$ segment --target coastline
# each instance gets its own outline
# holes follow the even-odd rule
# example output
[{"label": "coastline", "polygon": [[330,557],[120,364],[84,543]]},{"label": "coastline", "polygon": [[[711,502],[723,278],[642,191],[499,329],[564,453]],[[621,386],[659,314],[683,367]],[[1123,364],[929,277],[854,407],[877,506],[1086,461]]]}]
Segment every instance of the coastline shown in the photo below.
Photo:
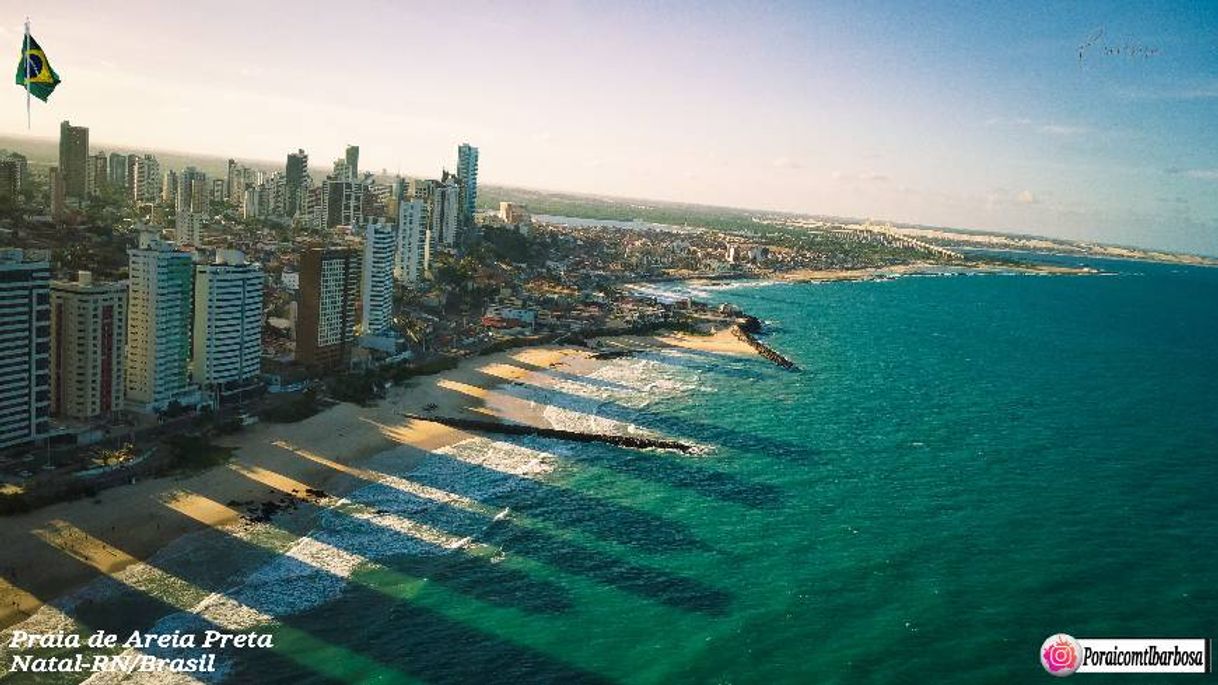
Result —
[{"label": "coastline", "polygon": [[816,282],[857,281],[916,275],[942,275],[946,273],[975,274],[992,274],[1011,273],[1035,275],[1088,275],[1098,273],[1097,269],[1047,264],[1011,265],[972,264],[961,266],[947,265],[927,262],[871,268],[847,270],[799,270],[770,275],[773,280],[799,283]]},{"label": "coastline", "polygon": [[681,282],[693,285],[721,285],[727,283],[773,282],[789,283],[844,282],[873,280],[909,276],[931,276],[965,274],[1084,275],[1099,274],[1099,270],[1089,267],[1079,267],[1049,264],[979,264],[955,265],[930,262],[918,262],[881,267],[872,267],[853,269],[802,269],[774,272],[715,274],[694,274],[645,280],[632,284],[639,285],[672,282]]},{"label": "coastline", "polygon": [[[367,462],[389,449],[404,445],[416,448],[404,470],[412,470],[427,452],[449,447],[470,437],[470,433],[402,416],[408,412],[498,420],[545,426],[544,407],[516,399],[496,389],[519,382],[544,387],[556,378],[550,370],[563,365],[565,375],[583,375],[601,364],[585,346],[550,345],[512,349],[483,357],[466,358],[455,368],[389,389],[384,399],[367,408],[343,402],[298,423],[280,424],[261,423],[215,441],[234,450],[230,462],[188,476],[156,478],[108,489],[95,498],[64,502],[0,520],[0,547],[6,550],[6,561],[0,564],[0,629],[10,628],[33,615],[46,604],[76,592],[98,578],[112,575],[147,559],[181,537],[195,532],[238,525],[261,512],[291,520],[288,528],[307,531],[316,507],[295,508],[295,502],[308,502],[328,506],[368,481]],[[753,355],[752,351],[725,329],[706,337],[669,332],[650,336],[632,335],[597,339],[601,349],[683,348],[724,355]]]}]

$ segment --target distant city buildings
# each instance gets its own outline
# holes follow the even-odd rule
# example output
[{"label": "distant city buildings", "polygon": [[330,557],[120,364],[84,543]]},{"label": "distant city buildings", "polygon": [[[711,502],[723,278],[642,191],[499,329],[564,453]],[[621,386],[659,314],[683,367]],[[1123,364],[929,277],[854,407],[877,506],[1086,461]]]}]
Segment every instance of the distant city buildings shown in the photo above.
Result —
[{"label": "distant city buildings", "polygon": [[311,248],[301,256],[300,263],[296,360],[319,371],[345,369],[350,365],[360,287],[360,251],[348,248]]},{"label": "distant city buildings", "polygon": [[525,206],[521,204],[509,202],[500,202],[498,216],[505,224],[513,226],[527,223],[531,221],[531,215]]},{"label": "distant city buildings", "polygon": [[50,266],[45,254],[17,249],[0,249],[0,339],[0,448],[41,440],[49,434],[50,398]]},{"label": "distant city buildings", "polygon": [[[113,233],[100,231],[85,249],[110,239],[122,239],[128,221],[136,221],[137,245],[127,250],[127,281],[111,281],[123,268],[99,248],[97,267],[50,283],[49,259],[28,252],[0,250],[0,351],[0,448],[44,439],[52,434],[47,417],[62,418],[73,431],[93,431],[122,409],[161,414],[176,407],[193,409],[261,384],[264,352],[281,365],[290,355],[313,372],[326,373],[409,356],[405,340],[419,344],[429,326],[404,325],[395,306],[396,282],[412,284],[427,307],[442,305],[454,284],[424,286],[438,252],[457,257],[472,227],[477,194],[478,149],[465,143],[458,147],[457,173],[443,172],[439,179],[384,180],[360,169],[360,146],[349,144],[321,184],[314,185],[303,148],[289,154],[281,171],[254,171],[229,158],[216,168],[167,169],[151,154],[88,152],[88,129],[63,121],[60,130],[58,165],[45,168],[48,192],[32,199],[48,203],[53,219],[66,219],[90,197],[99,199],[88,216],[76,215],[74,221],[111,222]],[[0,198],[29,203],[26,158],[0,151]],[[25,325],[30,332],[19,350],[4,332]],[[6,359],[26,361],[21,371],[32,380],[16,393],[17,364],[3,365]],[[24,317],[7,317],[9,301],[29,305]],[[14,409],[20,401],[26,421],[18,427]],[[268,281],[259,261],[267,261],[276,277]],[[79,265],[78,254],[65,252],[64,264]],[[268,221],[243,224],[233,219],[235,209],[243,218]],[[292,243],[318,245],[296,255]],[[391,355],[355,353],[357,346]],[[204,228],[215,228],[204,246]],[[48,229],[39,217],[36,230]],[[512,217],[527,211],[508,209]]]},{"label": "distant city buildings", "polygon": [[206,391],[224,395],[247,389],[256,384],[260,373],[264,275],[260,267],[247,261],[244,254],[236,250],[218,250],[213,263],[196,264],[194,268],[194,295],[192,380]]},{"label": "distant city buildings", "polygon": [[81,420],[90,420],[105,417],[122,408],[124,395],[124,358],[127,318],[127,282],[95,283],[90,272],[82,270],[75,281],[53,281],[50,287],[51,314],[50,405],[52,415]]}]

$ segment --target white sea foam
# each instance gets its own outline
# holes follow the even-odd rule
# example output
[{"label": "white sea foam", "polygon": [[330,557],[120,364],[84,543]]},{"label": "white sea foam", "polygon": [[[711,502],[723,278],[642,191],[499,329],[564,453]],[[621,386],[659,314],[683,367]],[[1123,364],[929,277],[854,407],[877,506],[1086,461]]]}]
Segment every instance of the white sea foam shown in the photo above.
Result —
[{"label": "white sea foam", "polygon": [[[80,602],[102,602],[135,589],[183,610],[160,619],[148,632],[200,632],[213,626],[237,632],[265,627],[277,618],[307,611],[339,597],[356,570],[399,555],[430,556],[457,553],[473,544],[489,525],[511,515],[511,509],[491,504],[529,480],[545,479],[570,447],[527,439],[518,444],[477,437],[426,454],[409,473],[397,448],[372,457],[366,465],[379,479],[327,504],[310,533],[294,540],[274,523],[241,522],[224,531],[249,543],[250,552],[275,555],[220,592],[212,592],[162,569],[195,567],[211,558],[205,533],[188,535],[167,546],[146,563],[135,564],[40,609],[33,617],[1,633],[5,639],[12,630],[86,632],[71,616]],[[699,389],[698,365],[706,363],[679,350],[662,350],[603,363],[582,379],[554,379],[553,391],[532,386],[509,386],[509,392],[546,405],[545,418],[553,427],[623,434],[651,434],[630,419],[656,400],[688,394]],[[216,673],[166,679],[167,674],[97,674],[88,681],[93,684],[119,682],[221,682],[234,665],[222,660]],[[149,652],[162,657],[192,657],[191,650],[164,650]],[[0,642],[0,659],[8,660]]]},{"label": "white sea foam", "polygon": [[[86,632],[70,615],[81,602],[105,601],[133,588],[184,609],[159,620],[148,632],[170,633],[176,630],[199,633],[214,625],[231,631],[247,631],[273,622],[275,618],[307,611],[339,596],[357,568],[399,555],[427,556],[453,553],[471,545],[490,524],[507,516],[509,510],[484,503],[505,494],[530,479],[540,479],[553,470],[558,458],[534,448],[478,437],[428,453],[410,473],[388,471],[377,481],[360,488],[319,514],[314,530],[282,548],[270,549],[276,555],[223,592],[208,592],[160,569],[171,559],[181,560],[182,555],[207,555],[207,538],[188,534],[165,548],[146,563],[135,564],[111,577],[99,578],[81,590],[40,609],[34,616],[2,633],[6,640],[12,630]],[[225,531],[250,543],[253,551],[264,540],[282,536],[273,523],[236,523]],[[95,674],[87,683],[134,682],[169,682],[163,674],[130,674]],[[373,457],[369,462],[373,470],[399,469],[404,462],[394,449]],[[221,662],[217,673],[178,677],[172,683],[220,682],[230,670],[232,663]],[[192,650],[156,650],[148,652],[161,657],[192,657]]]},{"label": "white sea foam", "polygon": [[687,298],[702,300],[713,300],[716,293],[743,288],[777,284],[780,281],[764,280],[743,280],[738,280],[697,283],[685,281],[654,283],[641,283],[624,286],[624,289],[640,297],[650,297],[665,303],[670,303]]},{"label": "white sea foam", "polygon": [[526,384],[510,386],[505,392],[541,408],[541,416],[553,428],[580,432],[647,437],[671,437],[640,425],[647,408],[655,402],[711,390],[701,384],[701,370],[707,362],[688,352],[677,348],[642,352],[635,355],[601,363],[584,375],[576,377],[553,376],[543,385]]}]

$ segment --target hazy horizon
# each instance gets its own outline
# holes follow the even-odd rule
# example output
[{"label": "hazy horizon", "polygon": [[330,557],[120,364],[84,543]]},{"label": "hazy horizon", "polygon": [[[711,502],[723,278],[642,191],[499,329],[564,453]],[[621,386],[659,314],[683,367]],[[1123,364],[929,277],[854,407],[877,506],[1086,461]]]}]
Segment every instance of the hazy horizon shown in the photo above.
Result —
[{"label": "hazy horizon", "polygon": [[0,133],[55,139],[61,119],[89,127],[92,144],[281,163],[287,153],[303,147],[315,174],[324,174],[348,142],[361,146],[361,168],[432,176],[455,165],[455,145],[465,141],[482,148],[480,180],[488,184],[570,193],[834,216],[880,218],[896,222],[1037,235],[1218,255],[1218,134],[1211,126],[1218,109],[1218,8],[1145,6],[1133,3],[914,9],[902,3],[816,7],[779,3],[760,8],[731,3],[618,4],[610,8],[575,2],[548,2],[526,7],[375,3],[356,11],[323,3],[181,7],[129,2],[121,14],[54,0],[32,5],[5,0],[0,40],[18,57],[24,14],[63,82],[47,104],[34,101],[33,130],[26,132],[23,89],[10,86]]}]

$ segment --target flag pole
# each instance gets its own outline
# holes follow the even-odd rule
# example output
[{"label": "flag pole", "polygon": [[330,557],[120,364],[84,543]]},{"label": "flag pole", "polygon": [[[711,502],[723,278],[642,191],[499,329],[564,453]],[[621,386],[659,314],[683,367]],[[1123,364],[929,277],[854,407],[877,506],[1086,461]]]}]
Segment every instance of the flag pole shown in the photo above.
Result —
[{"label": "flag pole", "polygon": [[25,22],[24,54],[25,74],[25,86],[27,97],[27,130],[32,129],[31,116],[30,112],[31,108],[30,77],[31,63],[29,50],[30,48],[30,23],[27,15]]}]

